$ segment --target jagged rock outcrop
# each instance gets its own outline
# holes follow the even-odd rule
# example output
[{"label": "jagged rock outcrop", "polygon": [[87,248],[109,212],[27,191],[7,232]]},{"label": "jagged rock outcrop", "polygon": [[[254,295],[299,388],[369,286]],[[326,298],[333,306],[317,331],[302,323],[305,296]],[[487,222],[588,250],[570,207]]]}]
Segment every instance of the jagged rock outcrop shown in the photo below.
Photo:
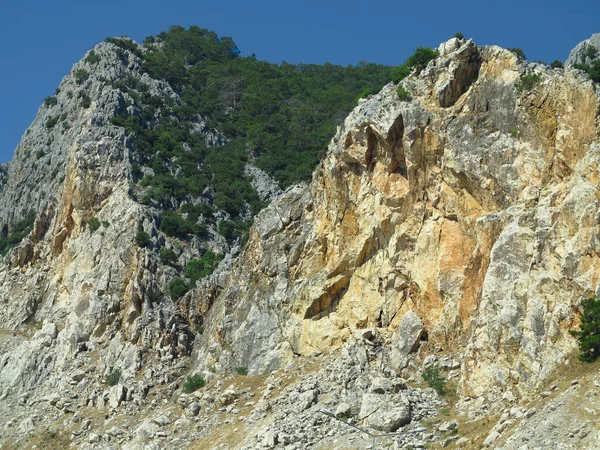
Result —
[{"label": "jagged rock outcrop", "polygon": [[592,35],[589,39],[583,41],[576,46],[570,53],[568,58],[565,62],[565,66],[571,67],[575,64],[589,64],[596,59],[600,58],[600,32]]},{"label": "jagged rock outcrop", "polygon": [[[577,325],[580,299],[600,294],[599,88],[579,71],[551,69],[522,61],[509,51],[454,38],[440,46],[440,55],[422,71],[401,81],[412,99],[400,100],[393,84],[360,103],[338,130],[309,184],[294,186],[282,194],[263,173],[248,165],[256,189],[272,203],[256,217],[246,249],[233,248],[212,275],[175,303],[164,292],[176,271],[159,261],[154,249],[173,246],[158,228],[158,213],[132,197],[132,164],[138,160],[128,135],[109,121],[120,112],[140,113],[125,93],[113,88],[113,83],[127,76],[142,80],[153,95],[180,99],[170,86],[143,73],[138,54],[106,42],[94,47],[95,58],[82,60],[41,109],[5,173],[0,169],[0,220],[3,236],[31,209],[37,214],[32,232],[0,262],[0,413],[13,415],[0,430],[0,443],[60,423],[68,424],[78,445],[93,448],[142,448],[146,445],[179,448],[201,438],[213,446],[210,431],[226,423],[244,427],[244,448],[315,448],[323,439],[343,436],[348,449],[358,435],[331,432],[321,407],[332,407],[332,413],[386,432],[431,417],[445,404],[432,389],[420,389],[420,365],[444,369],[463,395],[456,408],[470,420],[507,407],[541,387],[555,369],[565,363],[577,345],[567,331]],[[181,393],[187,375],[202,373],[211,385],[205,392]],[[526,415],[517,409],[494,427],[488,441],[508,443],[506,418]],[[209,144],[219,144],[225,138],[198,116],[197,129]],[[232,370],[258,376],[242,389],[224,384]],[[440,440],[457,425],[449,421],[427,435],[429,441]],[[542,81],[528,90],[517,89],[520,78],[537,73]],[[103,411],[103,424],[78,416],[79,411]],[[180,254],[180,263],[187,261],[200,244],[194,240]],[[142,230],[150,236],[148,247],[136,245],[136,234]],[[125,429],[116,420],[122,413],[132,424]],[[96,229],[87,225],[94,216],[102,225]]]},{"label": "jagged rock outcrop", "polygon": [[[115,88],[114,83],[127,77],[142,80],[151,95],[167,97],[178,103],[178,96],[166,82],[151,78],[141,70],[141,59],[133,52],[124,50],[109,42],[102,42],[78,63],[60,85],[55,96],[45,102],[20,143],[0,191],[0,223],[5,224],[4,235],[12,230],[9,226],[32,210],[36,215],[33,232],[0,261],[0,328],[21,330],[23,337],[0,341],[0,397],[11,399],[39,387],[38,396],[56,388],[56,384],[85,360],[90,351],[98,351],[97,371],[100,378],[114,370],[120,370],[124,379],[133,378],[142,366],[142,348],[170,358],[191,352],[193,334],[165,292],[173,270],[160,264],[153,250],[154,243],[167,245],[165,237],[157,228],[157,211],[136,202],[131,195],[132,165],[140,157],[131,149],[131,139],[123,128],[112,125],[110,119],[131,105],[129,95]],[[36,323],[60,324],[56,336],[36,330]],[[136,245],[136,233],[147,232],[152,241],[147,249]],[[207,140],[222,139],[218,132],[203,128]],[[87,224],[93,216],[101,223],[97,230]]]},{"label": "jagged rock outcrop", "polygon": [[[599,197],[597,172],[600,145],[598,135],[598,87],[575,71],[553,71],[544,66],[519,61],[513,53],[498,47],[478,47],[470,41],[454,40],[441,46],[441,55],[419,76],[402,81],[413,100],[400,101],[392,84],[358,106],[339,129],[309,186],[295,188],[277,199],[258,216],[247,249],[205,319],[208,328],[199,361],[205,367],[247,366],[256,374],[285,364],[296,354],[307,355],[334,350],[357,329],[375,327],[390,338],[405,314],[412,310],[424,322],[430,347],[438,346],[448,350],[466,349],[461,385],[463,394],[480,395],[495,386],[501,389],[511,386],[524,393],[536,388],[576,347],[568,330],[576,325],[579,300],[598,293],[598,230]],[[523,74],[539,73],[542,83],[524,93],[514,87]]]}]

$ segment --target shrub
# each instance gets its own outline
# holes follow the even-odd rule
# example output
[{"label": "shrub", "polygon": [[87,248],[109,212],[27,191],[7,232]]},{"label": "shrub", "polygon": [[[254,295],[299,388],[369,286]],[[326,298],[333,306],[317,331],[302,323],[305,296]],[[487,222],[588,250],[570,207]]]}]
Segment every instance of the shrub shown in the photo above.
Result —
[{"label": "shrub", "polygon": [[553,68],[563,68],[564,66],[562,62],[558,60],[555,60],[549,65]]},{"label": "shrub", "polygon": [[91,50],[87,57],[85,58],[85,62],[92,64],[97,63],[99,60],[100,62],[100,57],[96,54],[95,54],[94,50]]},{"label": "shrub", "polygon": [[101,224],[99,220],[99,219],[94,216],[92,216],[87,223],[87,226],[90,228],[91,232],[95,232],[96,231],[100,228]]},{"label": "shrub", "polygon": [[180,277],[175,277],[169,282],[168,287],[170,296],[172,300],[177,300],[187,293],[189,291],[190,287],[184,279]]},{"label": "shrub", "polygon": [[5,255],[10,249],[18,244],[32,231],[35,220],[35,212],[29,210],[22,219],[13,224],[10,234],[5,237],[0,237],[0,255]]},{"label": "shrub", "polygon": [[595,46],[591,45],[586,45],[582,54],[582,57],[584,61],[588,58],[593,59],[598,55],[598,51]]},{"label": "shrub", "polygon": [[38,160],[42,158],[45,154],[44,150],[42,149],[41,149],[36,152],[36,159],[38,159]]},{"label": "shrub", "polygon": [[371,95],[377,94],[379,91],[379,89],[377,88],[364,88],[362,92],[360,93],[358,97],[359,99],[364,98],[366,98]]},{"label": "shrub", "polygon": [[429,62],[439,56],[439,51],[427,47],[418,47],[412,56],[411,56],[401,65],[393,68],[391,73],[393,82],[398,83],[408,76],[412,71],[414,69],[418,75],[426,67]]},{"label": "shrub", "polygon": [[170,236],[184,239],[190,234],[194,234],[194,226],[183,218],[183,217],[175,213],[168,211],[163,211],[162,218],[160,225],[160,229],[166,234]]},{"label": "shrub", "polygon": [[102,221],[102,225],[104,228],[108,228],[110,225],[111,224],[107,221]]},{"label": "shrub", "polygon": [[118,384],[121,379],[122,373],[120,369],[115,369],[109,373],[105,378],[105,383],[109,386],[114,386]]},{"label": "shrub", "polygon": [[53,106],[57,104],[57,98],[54,96],[49,96],[44,99],[44,105],[49,106]]},{"label": "shrub", "polygon": [[76,81],[78,84],[82,84],[84,82],[88,79],[89,75],[88,71],[82,68],[83,69],[78,69],[75,73],[75,77]]},{"label": "shrub", "polygon": [[541,80],[541,76],[538,74],[532,74],[530,75],[526,75],[522,77],[515,85],[516,89],[519,93],[528,91],[534,88],[538,84],[539,84]]},{"label": "shrub", "polygon": [[461,40],[464,39],[464,35],[460,32],[458,32],[453,35],[454,38],[461,39]]},{"label": "shrub", "polygon": [[235,372],[239,375],[247,376],[248,375],[248,371],[247,367],[237,367],[236,369],[235,367]]},{"label": "shrub", "polygon": [[211,274],[217,266],[223,257],[221,254],[214,253],[210,251],[206,251],[200,259],[193,259],[188,262],[185,269],[186,276],[190,279],[191,284],[195,285],[196,281]]},{"label": "shrub", "polygon": [[445,381],[444,377],[440,374],[439,369],[431,366],[424,369],[422,375],[425,382],[431,387],[440,395],[445,395],[446,391],[445,386]]},{"label": "shrub", "polygon": [[573,67],[577,69],[583,70],[587,73],[591,80],[600,83],[600,59],[596,59],[591,65],[583,64],[574,64]]},{"label": "shrub", "polygon": [[88,109],[91,105],[91,101],[90,97],[86,94],[84,92],[81,97],[82,101],[82,105],[84,109]]},{"label": "shrub", "polygon": [[403,80],[405,78],[409,75],[410,75],[411,69],[405,62],[405,64],[392,68],[392,81],[396,84]]},{"label": "shrub", "polygon": [[167,264],[170,265],[176,262],[177,260],[177,255],[172,249],[168,248],[163,248],[165,249],[162,249],[159,255],[160,259],[163,264]]},{"label": "shrub", "polygon": [[522,49],[518,48],[509,48],[508,50],[515,54],[516,55],[521,59],[525,60],[526,58],[525,54]]},{"label": "shrub", "polygon": [[58,116],[52,116],[54,117],[50,117],[46,122],[45,125],[48,130],[50,130],[57,124],[60,119],[60,117]]},{"label": "shrub", "polygon": [[593,298],[589,298],[582,301],[583,312],[581,316],[581,322],[579,330],[570,330],[570,334],[577,337],[580,351],[579,360],[587,362],[592,362],[600,357],[600,299]]},{"label": "shrub", "polygon": [[407,59],[406,63],[410,67],[416,69],[417,75],[426,67],[429,62],[439,56],[439,51],[435,50],[428,47],[418,47],[413,55]]},{"label": "shrub", "polygon": [[147,247],[151,242],[150,236],[146,232],[142,231],[141,231],[137,233],[135,238],[137,245],[143,248],[143,247]]},{"label": "shrub", "polygon": [[411,99],[410,93],[401,85],[400,84],[397,88],[397,94],[400,100],[403,101],[407,101]]},{"label": "shrub", "polygon": [[188,394],[193,392],[200,388],[205,387],[206,383],[204,379],[201,375],[196,374],[187,376],[183,386],[183,391]]}]

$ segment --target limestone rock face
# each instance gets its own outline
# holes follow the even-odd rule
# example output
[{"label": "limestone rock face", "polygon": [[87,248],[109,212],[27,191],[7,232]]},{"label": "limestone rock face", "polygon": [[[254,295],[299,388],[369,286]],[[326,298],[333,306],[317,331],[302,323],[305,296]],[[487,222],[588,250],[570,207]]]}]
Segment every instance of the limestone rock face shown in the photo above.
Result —
[{"label": "limestone rock face", "polygon": [[[247,248],[234,267],[224,289],[211,297],[212,307],[204,314],[208,332],[198,342],[198,363],[205,367],[247,366],[252,374],[285,365],[295,354],[310,355],[334,350],[358,329],[373,327],[387,343],[408,312],[421,318],[431,348],[466,351],[461,387],[464,394],[479,394],[497,385],[501,389],[511,385],[524,392],[533,389],[577,347],[568,332],[576,323],[580,299],[599,293],[599,188],[598,88],[575,71],[558,71],[518,60],[514,54],[498,47],[479,47],[469,41],[455,40],[442,45],[444,51],[417,77],[412,75],[402,82],[412,96],[412,101],[400,101],[392,84],[359,105],[343,122],[308,186],[298,186],[275,199],[256,219]],[[514,86],[522,75],[539,72],[542,82],[528,92],[518,92]],[[200,290],[195,295],[205,297],[208,290]]]},{"label": "limestone rock face", "polygon": [[[600,57],[600,33],[595,33],[588,39],[578,44],[570,53],[568,58],[565,62],[565,66],[571,66],[576,63],[583,64],[590,64],[594,60]],[[596,50],[595,56],[590,56],[591,52],[589,52],[594,49]]]},{"label": "limestone rock face", "polygon": [[[3,235],[11,231],[8,226],[33,211],[36,217],[32,233],[0,260],[0,331],[20,329],[19,334],[0,339],[0,398],[4,398],[0,411],[22,394],[40,387],[39,396],[52,391],[64,380],[75,380],[69,374],[82,365],[91,364],[90,351],[99,354],[94,361],[94,377],[101,378],[118,369],[124,379],[131,379],[141,367],[141,349],[157,352],[157,357],[190,354],[192,340],[188,325],[165,293],[170,271],[159,263],[151,248],[139,248],[135,239],[137,231],[146,231],[155,242],[165,243],[165,236],[157,230],[157,211],[135,202],[130,195],[132,165],[138,158],[124,129],[111,124],[110,119],[128,107],[128,95],[112,86],[126,76],[141,80],[152,95],[167,97],[178,103],[179,98],[166,82],[151,78],[141,70],[141,59],[130,51],[119,48],[113,43],[104,42],[93,48],[97,60],[82,59],[62,81],[52,100],[44,104],[16,150],[14,160],[0,169],[0,222]],[[103,224],[97,231],[85,225],[93,215]],[[206,141],[217,141],[223,137],[214,130],[206,130]]]}]

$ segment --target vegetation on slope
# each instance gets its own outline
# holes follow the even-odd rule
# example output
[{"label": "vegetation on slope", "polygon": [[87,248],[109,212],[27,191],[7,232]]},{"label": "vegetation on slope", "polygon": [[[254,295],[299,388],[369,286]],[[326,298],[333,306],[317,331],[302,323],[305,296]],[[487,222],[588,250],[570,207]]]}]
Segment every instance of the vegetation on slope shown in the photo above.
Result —
[{"label": "vegetation on slope", "polygon": [[[229,241],[244,237],[251,223],[249,219],[264,206],[243,171],[248,159],[274,177],[283,188],[302,180],[307,180],[327,147],[336,127],[354,106],[361,93],[378,91],[389,79],[390,68],[361,62],[356,66],[272,64],[258,60],[253,56],[243,58],[232,39],[198,27],[184,28],[176,25],[168,31],[145,39],[145,53],[127,39],[109,39],[124,52],[129,51],[143,58],[143,69],[153,78],[166,80],[181,97],[181,104],[177,105],[170,99],[151,95],[149,88],[137,78],[127,77],[113,86],[127,94],[140,113],[131,115],[125,110],[111,121],[134,135],[134,145],[142,164],[133,168],[140,187],[139,201],[163,209],[161,229],[169,235],[182,239],[190,235],[205,237],[208,225],[214,224]],[[222,131],[228,141],[224,145],[210,146],[206,144],[204,135],[195,131],[204,126]],[[203,203],[196,201],[192,204],[190,199],[204,199]]]}]

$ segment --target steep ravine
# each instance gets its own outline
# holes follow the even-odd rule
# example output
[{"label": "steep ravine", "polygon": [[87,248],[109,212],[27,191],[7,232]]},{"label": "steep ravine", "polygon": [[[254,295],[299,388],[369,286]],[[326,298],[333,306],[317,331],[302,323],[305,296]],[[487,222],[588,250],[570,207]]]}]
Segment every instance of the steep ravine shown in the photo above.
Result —
[{"label": "steep ravine", "polygon": [[[401,82],[412,98],[400,101],[392,83],[359,104],[340,126],[310,183],[289,188],[257,216],[246,247],[227,255],[215,273],[177,302],[165,295],[167,283],[176,273],[156,257],[158,245],[176,245],[158,229],[157,211],[134,200],[130,136],[109,121],[126,105],[126,99],[106,82],[127,75],[142,77],[156,95],[178,96],[167,84],[142,74],[137,56],[119,53],[111,42],[94,47],[101,67],[83,80],[75,74],[87,64],[84,58],[62,82],[53,105],[44,105],[21,143],[0,190],[0,221],[11,224],[32,209],[37,215],[32,232],[0,262],[0,412],[10,419],[0,428],[0,446],[23,449],[42,444],[80,448],[322,448],[365,448],[361,436],[319,412],[321,408],[382,432],[427,425],[428,432],[384,440],[395,448],[430,445],[478,448],[481,444],[533,448],[536,442],[525,443],[528,422],[570,403],[529,406],[576,354],[576,342],[567,331],[577,325],[580,300],[600,293],[600,172],[600,88],[580,71],[524,62],[509,51],[454,38],[440,46],[440,54],[420,75],[413,74]],[[445,400],[420,382],[423,366],[439,367],[457,393]],[[209,384],[191,395],[181,392],[187,375],[202,374]],[[590,432],[578,432],[573,448],[592,448],[600,430],[592,423]],[[461,427],[498,415],[502,418],[465,437]],[[597,374],[587,371],[582,384],[597,396]],[[522,77],[538,73],[540,81],[530,89],[518,89]],[[146,231],[153,241],[147,248],[136,243],[137,232]],[[111,388],[104,381],[118,370],[120,382]],[[103,224],[96,231],[86,225],[93,215]],[[197,241],[181,254],[184,260],[196,252]],[[460,425],[438,414],[449,409]],[[82,104],[83,88],[91,103]],[[207,139],[219,132],[206,129]]]}]

